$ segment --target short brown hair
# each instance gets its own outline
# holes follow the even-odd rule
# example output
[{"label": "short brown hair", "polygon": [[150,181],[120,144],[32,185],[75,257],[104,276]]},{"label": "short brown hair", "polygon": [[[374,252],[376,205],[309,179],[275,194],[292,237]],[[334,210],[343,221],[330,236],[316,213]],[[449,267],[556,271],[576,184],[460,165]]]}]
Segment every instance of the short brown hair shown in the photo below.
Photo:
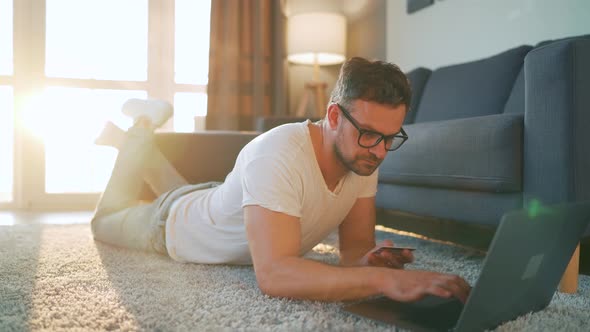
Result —
[{"label": "short brown hair", "polygon": [[348,106],[355,100],[364,100],[394,106],[405,105],[409,111],[411,100],[411,88],[408,80],[406,76],[397,65],[382,61],[372,61],[359,57],[353,57],[345,62],[341,67],[338,79],[332,92],[330,100],[331,103],[337,103]]}]

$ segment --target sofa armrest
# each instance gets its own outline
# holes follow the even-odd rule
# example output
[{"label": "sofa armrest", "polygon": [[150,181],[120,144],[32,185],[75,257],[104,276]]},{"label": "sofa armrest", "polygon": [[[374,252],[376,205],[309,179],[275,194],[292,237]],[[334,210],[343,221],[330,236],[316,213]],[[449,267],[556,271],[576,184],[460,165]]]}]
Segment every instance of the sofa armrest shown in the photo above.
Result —
[{"label": "sofa armrest", "polygon": [[308,117],[286,116],[262,116],[257,119],[256,124],[256,130],[260,132],[265,132],[271,129],[281,125],[289,123],[302,122],[308,119],[314,123],[322,118],[316,117]]},{"label": "sofa armrest", "polygon": [[590,38],[578,38],[557,42],[532,50],[525,58],[525,70],[524,169],[523,195],[525,207],[534,202],[546,204],[590,199]]},{"label": "sofa armrest", "polygon": [[202,131],[191,133],[162,133],[156,135],[156,144],[162,152],[175,167],[179,172],[183,176],[191,183],[198,183],[210,181],[223,181],[225,177],[232,169],[236,159],[241,149],[259,133],[255,132],[211,131]]},{"label": "sofa armrest", "polygon": [[[239,153],[244,146],[260,133],[256,132],[213,131],[202,131],[191,133],[158,133],[155,137],[156,144],[163,154],[189,183],[201,183],[211,181],[223,181],[232,168]],[[146,200],[153,199],[154,195],[146,185],[141,195],[142,199]]]}]

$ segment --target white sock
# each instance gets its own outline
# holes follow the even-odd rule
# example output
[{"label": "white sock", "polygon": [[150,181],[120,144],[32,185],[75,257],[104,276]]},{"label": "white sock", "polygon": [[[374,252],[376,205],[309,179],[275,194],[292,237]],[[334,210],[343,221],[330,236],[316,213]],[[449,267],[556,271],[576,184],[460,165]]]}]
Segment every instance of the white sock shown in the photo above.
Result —
[{"label": "white sock", "polygon": [[122,112],[126,115],[134,119],[135,123],[139,117],[146,117],[150,119],[154,128],[157,128],[164,124],[173,114],[173,108],[171,104],[163,100],[151,99],[139,99],[133,98],[125,102],[122,108]]}]

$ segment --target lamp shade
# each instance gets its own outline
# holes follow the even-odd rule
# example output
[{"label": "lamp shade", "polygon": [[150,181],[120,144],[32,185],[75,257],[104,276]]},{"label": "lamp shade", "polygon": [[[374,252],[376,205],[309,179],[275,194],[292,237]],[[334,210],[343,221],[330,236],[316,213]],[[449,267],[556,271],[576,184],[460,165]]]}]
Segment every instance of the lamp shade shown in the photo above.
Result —
[{"label": "lamp shade", "polygon": [[310,64],[329,65],[342,63],[345,59],[346,41],[346,20],[344,16],[336,13],[322,12],[308,13],[297,14],[289,17],[288,22],[288,39],[287,44],[288,56],[288,60],[294,63],[303,64]]}]

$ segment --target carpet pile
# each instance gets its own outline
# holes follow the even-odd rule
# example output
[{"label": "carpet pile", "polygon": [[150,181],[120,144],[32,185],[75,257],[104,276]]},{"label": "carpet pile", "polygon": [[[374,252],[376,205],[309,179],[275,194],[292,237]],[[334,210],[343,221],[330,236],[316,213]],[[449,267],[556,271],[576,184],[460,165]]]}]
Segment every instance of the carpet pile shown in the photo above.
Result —
[{"label": "carpet pile", "polygon": [[[88,224],[74,225],[17,225],[0,227],[0,331],[44,330],[203,331],[233,330],[254,331],[392,331],[396,328],[349,315],[341,310],[342,303],[326,303],[273,298],[264,295],[258,290],[252,266],[212,266],[176,263],[167,257],[112,247],[93,241]],[[590,318],[590,277],[581,275],[578,293],[573,295],[556,293],[549,307],[539,312],[526,315],[498,327],[496,331],[587,331]],[[432,270],[460,274],[473,285],[477,278],[484,256],[478,252],[459,247],[403,235],[380,227],[377,231],[378,239],[391,238],[396,244],[416,247],[416,262],[407,268]],[[337,262],[336,236],[331,236],[306,256],[310,258],[332,264]]]}]

